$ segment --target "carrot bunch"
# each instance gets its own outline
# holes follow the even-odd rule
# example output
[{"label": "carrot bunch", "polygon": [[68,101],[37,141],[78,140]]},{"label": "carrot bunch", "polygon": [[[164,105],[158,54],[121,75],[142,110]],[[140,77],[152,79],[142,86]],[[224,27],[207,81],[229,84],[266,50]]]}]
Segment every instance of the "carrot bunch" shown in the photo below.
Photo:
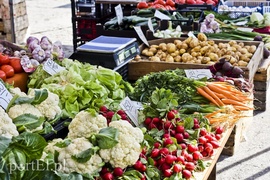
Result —
[{"label": "carrot bunch", "polygon": [[247,94],[237,89],[232,85],[226,82],[207,82],[205,86],[203,86],[197,87],[197,92],[204,97],[217,106],[220,107],[227,105],[232,105],[236,110],[243,111],[252,110],[253,108],[248,105],[248,102],[252,100]]}]

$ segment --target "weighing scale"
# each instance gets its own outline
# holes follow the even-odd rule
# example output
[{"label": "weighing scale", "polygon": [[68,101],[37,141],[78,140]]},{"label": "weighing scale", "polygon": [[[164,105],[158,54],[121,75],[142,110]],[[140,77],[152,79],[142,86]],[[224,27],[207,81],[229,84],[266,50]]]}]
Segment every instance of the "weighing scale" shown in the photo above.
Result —
[{"label": "weighing scale", "polygon": [[97,65],[105,67],[110,69],[117,70],[128,63],[134,57],[139,54],[139,47],[136,38],[117,37],[109,36],[100,36],[96,38],[78,47],[77,46],[76,52],[71,55],[69,58],[79,60],[77,61],[87,62],[93,65]]}]

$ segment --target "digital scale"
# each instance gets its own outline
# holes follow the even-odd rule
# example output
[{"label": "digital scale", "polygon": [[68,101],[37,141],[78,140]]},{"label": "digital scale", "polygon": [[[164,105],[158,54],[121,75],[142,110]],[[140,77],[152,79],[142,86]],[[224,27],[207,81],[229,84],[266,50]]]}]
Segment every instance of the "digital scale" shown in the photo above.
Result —
[{"label": "digital scale", "polygon": [[100,36],[96,38],[78,47],[77,46],[76,52],[71,55],[70,57],[71,59],[75,59],[82,62],[87,62],[93,65],[98,65],[107,68],[116,70],[125,65],[133,58],[137,55],[139,54],[139,46],[137,42],[136,38],[117,37],[107,36]]}]

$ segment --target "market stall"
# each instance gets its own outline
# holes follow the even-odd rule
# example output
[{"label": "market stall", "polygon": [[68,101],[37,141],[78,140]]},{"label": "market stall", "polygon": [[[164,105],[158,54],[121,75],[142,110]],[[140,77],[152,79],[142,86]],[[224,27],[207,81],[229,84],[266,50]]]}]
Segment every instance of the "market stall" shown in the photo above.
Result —
[{"label": "market stall", "polygon": [[[122,29],[117,18],[98,25],[104,30],[98,33],[114,31],[119,34],[101,34],[96,37],[86,33],[90,39],[77,46],[72,56],[64,57],[61,41],[53,42],[46,35],[40,39],[33,36],[28,37],[24,45],[20,46],[7,41],[1,41],[0,71],[1,117],[6,120],[0,123],[0,137],[2,144],[0,151],[1,179],[28,179],[33,177],[51,179],[98,179],[102,180],[123,179],[166,179],[215,179],[215,165],[221,153],[231,155],[237,152],[237,146],[245,136],[246,131],[253,118],[253,112],[256,108],[254,101],[256,94],[255,88],[260,89],[266,94],[269,69],[268,50],[266,46],[268,35],[254,32],[246,33],[245,37],[240,38],[243,31],[218,20],[217,2],[208,0],[208,4],[189,6],[187,2],[175,2],[177,6],[170,5],[164,10],[161,5],[147,3],[151,10],[142,8],[141,2],[126,3],[126,10],[130,8],[133,14],[123,16],[122,20],[136,27],[135,23],[142,23],[141,33],[132,29]],[[72,8],[78,8],[79,12],[71,11],[79,16],[72,20],[74,24],[82,20],[91,20],[84,11],[94,8],[73,2]],[[170,36],[175,28],[192,26],[192,29],[181,29],[180,37],[157,36],[157,31],[167,30],[164,24],[170,26]],[[112,4],[117,6],[119,2],[97,1],[94,7],[101,7],[106,4]],[[206,10],[199,9],[195,12],[190,10],[183,11],[180,7],[184,7],[211,8]],[[216,22],[218,27],[207,27],[207,21]],[[151,18],[151,23],[143,17],[138,18],[138,13]],[[129,37],[120,36],[129,31],[134,34]],[[159,18],[151,17],[159,9]],[[157,23],[154,30],[148,24]],[[224,36],[233,32],[238,36]],[[264,39],[252,41],[260,36]],[[162,19],[165,17],[180,19]],[[148,40],[147,34],[153,35]],[[80,26],[73,26],[75,30]],[[171,12],[176,10],[179,14]]]}]

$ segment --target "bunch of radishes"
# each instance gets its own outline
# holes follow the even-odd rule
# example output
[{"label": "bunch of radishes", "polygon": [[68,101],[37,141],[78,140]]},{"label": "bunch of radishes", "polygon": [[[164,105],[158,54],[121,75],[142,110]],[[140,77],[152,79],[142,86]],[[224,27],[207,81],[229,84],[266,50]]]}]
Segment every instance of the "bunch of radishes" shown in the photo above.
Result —
[{"label": "bunch of radishes", "polygon": [[[147,158],[152,157],[154,164],[162,173],[162,177],[168,177],[175,176],[188,179],[191,178],[192,174],[195,169],[201,169],[199,161],[205,157],[208,157],[213,155],[215,149],[219,147],[218,139],[219,140],[223,131],[223,127],[217,127],[214,133],[206,130],[206,128],[203,128],[202,129],[198,118],[193,118],[193,124],[192,129],[186,129],[184,126],[185,122],[179,117],[179,113],[175,110],[172,110],[167,113],[166,118],[161,118],[157,117],[151,118],[146,118],[144,122],[145,125],[150,131],[156,128],[165,132],[164,133],[159,141],[158,139],[154,144],[148,151],[145,155]],[[190,138],[190,136],[194,136],[197,131],[197,139]]]}]

